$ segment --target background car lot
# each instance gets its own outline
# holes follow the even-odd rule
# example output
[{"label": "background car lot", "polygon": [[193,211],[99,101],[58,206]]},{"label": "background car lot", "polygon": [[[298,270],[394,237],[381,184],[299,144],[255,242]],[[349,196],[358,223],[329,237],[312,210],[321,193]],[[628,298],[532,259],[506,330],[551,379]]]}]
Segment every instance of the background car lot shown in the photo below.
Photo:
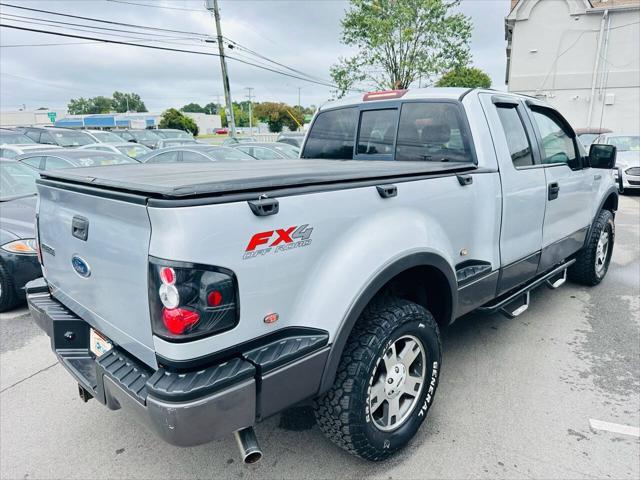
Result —
[{"label": "background car lot", "polygon": [[640,195],[621,196],[617,218],[616,245],[609,274],[598,289],[589,289],[569,283],[554,292],[543,288],[533,292],[531,309],[513,321],[500,316],[463,318],[443,332],[444,370],[435,404],[424,427],[406,450],[381,465],[355,459],[329,443],[300,408],[262,423],[257,427],[266,459],[254,467],[243,466],[237,457],[236,446],[227,439],[189,449],[174,448],[162,442],[122,412],[107,412],[94,400],[81,409],[76,386],[50,351],[48,338],[32,323],[24,310],[0,315],[0,478],[196,478],[204,477],[311,478],[639,478],[639,438],[589,428],[591,419],[638,427],[640,423],[640,302],[637,295],[640,288]]}]

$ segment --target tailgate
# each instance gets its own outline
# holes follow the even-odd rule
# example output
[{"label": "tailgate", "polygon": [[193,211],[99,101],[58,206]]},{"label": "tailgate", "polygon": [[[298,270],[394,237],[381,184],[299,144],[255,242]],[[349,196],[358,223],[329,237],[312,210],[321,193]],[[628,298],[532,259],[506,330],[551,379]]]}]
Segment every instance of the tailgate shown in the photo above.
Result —
[{"label": "tailgate", "polygon": [[[151,228],[146,206],[115,199],[64,189],[64,185],[56,186],[40,184],[39,232],[42,249],[45,276],[52,289],[54,296],[78,315],[117,344],[148,365],[155,367],[156,361],[153,346],[148,297],[148,250]],[[86,228],[86,240],[83,233]]]}]

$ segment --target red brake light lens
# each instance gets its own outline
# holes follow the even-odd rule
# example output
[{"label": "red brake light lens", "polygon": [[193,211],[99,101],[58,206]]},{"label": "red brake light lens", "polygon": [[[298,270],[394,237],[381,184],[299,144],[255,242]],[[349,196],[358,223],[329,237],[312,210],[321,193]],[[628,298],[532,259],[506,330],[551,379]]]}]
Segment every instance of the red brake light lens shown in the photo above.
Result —
[{"label": "red brake light lens", "polygon": [[171,309],[163,308],[162,316],[164,325],[171,334],[180,335],[197,324],[200,319],[199,313],[188,309],[178,308]]},{"label": "red brake light lens", "polygon": [[169,267],[163,267],[160,271],[160,275],[162,282],[169,285],[173,285],[174,284],[176,280],[176,276],[175,271],[173,268]]},{"label": "red brake light lens", "polygon": [[391,99],[400,98],[405,95],[408,90],[406,89],[398,89],[400,90],[395,90],[377,91],[365,93],[363,97],[363,101],[382,100],[387,99]]},{"label": "red brake light lens", "polygon": [[197,264],[167,261],[151,258],[149,274],[149,297],[153,334],[170,341],[177,342],[187,341],[215,334],[232,328],[237,324],[239,315],[237,285],[235,275],[227,269]]}]

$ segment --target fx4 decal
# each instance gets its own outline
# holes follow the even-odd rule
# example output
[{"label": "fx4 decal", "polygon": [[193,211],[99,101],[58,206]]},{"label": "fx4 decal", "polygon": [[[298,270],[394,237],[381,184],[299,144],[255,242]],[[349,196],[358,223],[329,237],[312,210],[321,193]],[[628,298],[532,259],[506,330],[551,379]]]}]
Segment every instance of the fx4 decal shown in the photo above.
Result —
[{"label": "fx4 decal", "polygon": [[246,247],[243,259],[253,258],[282,252],[297,248],[306,247],[312,243],[311,235],[314,229],[307,224],[299,226],[294,226],[257,233],[251,237]]}]

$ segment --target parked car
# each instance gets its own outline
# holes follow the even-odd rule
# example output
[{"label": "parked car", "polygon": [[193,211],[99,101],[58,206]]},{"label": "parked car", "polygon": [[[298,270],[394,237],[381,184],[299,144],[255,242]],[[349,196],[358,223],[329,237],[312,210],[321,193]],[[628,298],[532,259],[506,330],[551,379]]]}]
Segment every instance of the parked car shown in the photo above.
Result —
[{"label": "parked car", "polygon": [[41,269],[36,254],[35,230],[34,225],[37,199],[35,181],[38,176],[37,172],[12,160],[0,158],[0,312],[7,311],[25,300],[25,284],[41,276]]},{"label": "parked car", "polygon": [[161,149],[174,146],[196,144],[201,143],[193,139],[170,138],[168,139],[162,139],[157,142],[154,149]]},{"label": "parked car", "polygon": [[152,150],[144,145],[130,142],[123,142],[121,138],[119,143],[101,143],[89,145],[80,148],[79,149],[106,152],[110,152],[127,156],[137,160],[141,157],[151,152]]},{"label": "parked car", "polygon": [[232,148],[242,151],[257,159],[262,160],[285,159],[285,158],[294,159],[299,158],[300,151],[298,148],[288,144],[275,142],[269,143],[243,143],[245,142],[232,145]]},{"label": "parked car", "polygon": [[230,146],[235,145],[241,143],[250,143],[248,142],[254,143],[258,140],[254,137],[250,136],[244,137],[245,136],[241,137],[230,137],[224,140],[222,144],[224,146]]},{"label": "parked car", "polygon": [[304,140],[305,132],[282,132],[277,136],[276,142],[279,142],[292,145],[300,148]]},{"label": "parked car", "polygon": [[82,131],[64,128],[44,127],[24,127],[23,130],[25,135],[40,144],[57,145],[63,147],[77,147],[97,142],[91,136]]},{"label": "parked car", "polygon": [[15,130],[7,129],[0,129],[0,145],[11,144],[18,144],[23,145],[36,143],[30,138],[26,136],[23,132]]},{"label": "parked car", "polygon": [[114,133],[110,131],[102,130],[83,130],[81,131],[91,136],[96,142],[101,143],[122,143],[122,138]]},{"label": "parked car", "polygon": [[593,127],[588,127],[586,128],[577,128],[575,131],[578,138],[584,147],[588,150],[590,146],[595,140],[598,136],[604,133],[609,133],[613,131],[607,128]]},{"label": "parked car", "polygon": [[79,167],[100,166],[138,163],[137,161],[123,154],[93,150],[81,149],[61,149],[52,151],[27,153],[16,158],[21,163],[38,170],[49,170]]},{"label": "parked car", "polygon": [[[79,385],[82,399],[94,398],[111,409],[124,408],[148,422],[163,439],[175,445],[194,446],[234,432],[245,461],[257,461],[261,455],[252,425],[294,404],[313,398],[318,427],[333,441],[352,454],[378,462],[401,450],[417,432],[433,403],[441,373],[440,330],[471,311],[519,316],[529,308],[530,291],[543,284],[556,289],[568,278],[592,286],[605,279],[614,246],[614,218],[619,196],[609,170],[615,165],[615,146],[593,145],[587,156],[567,121],[552,106],[529,97],[488,90],[458,89],[420,89],[376,93],[335,101],[321,108],[311,124],[301,160],[287,160],[119,166],[42,173],[47,182],[39,185],[39,230],[47,276],[28,286],[28,300],[35,322],[51,336],[52,349]],[[74,332],[73,342],[64,338],[67,331]]]},{"label": "parked car", "polygon": [[229,130],[227,127],[223,127],[215,130],[215,134],[220,135],[225,135],[229,134]]},{"label": "parked car", "polygon": [[599,144],[607,144],[614,145],[617,149],[618,153],[617,158],[617,167],[614,171],[614,175],[621,193],[628,189],[632,191],[640,189],[640,135],[635,134],[606,133],[599,136],[594,143]]},{"label": "parked car", "polygon": [[164,129],[161,128],[152,130],[156,135],[163,139],[177,139],[194,140],[194,136],[189,132],[183,130],[175,129]]},{"label": "parked car", "polygon": [[16,157],[25,153],[37,152],[53,150],[63,148],[56,145],[48,145],[38,144],[34,142],[29,144],[18,144],[12,145],[8,144],[0,146],[0,157],[12,159]]},{"label": "parked car", "polygon": [[202,163],[214,161],[236,161],[253,160],[255,159],[245,153],[232,148],[202,144],[186,145],[166,148],[158,151],[154,151],[139,160],[144,163],[173,163],[177,162],[194,163]]},{"label": "parked car", "polygon": [[138,143],[142,144],[146,146],[152,150],[161,138],[152,131],[151,130],[143,129],[138,130],[132,129],[126,130],[114,130],[115,135],[116,134],[126,141]]}]

